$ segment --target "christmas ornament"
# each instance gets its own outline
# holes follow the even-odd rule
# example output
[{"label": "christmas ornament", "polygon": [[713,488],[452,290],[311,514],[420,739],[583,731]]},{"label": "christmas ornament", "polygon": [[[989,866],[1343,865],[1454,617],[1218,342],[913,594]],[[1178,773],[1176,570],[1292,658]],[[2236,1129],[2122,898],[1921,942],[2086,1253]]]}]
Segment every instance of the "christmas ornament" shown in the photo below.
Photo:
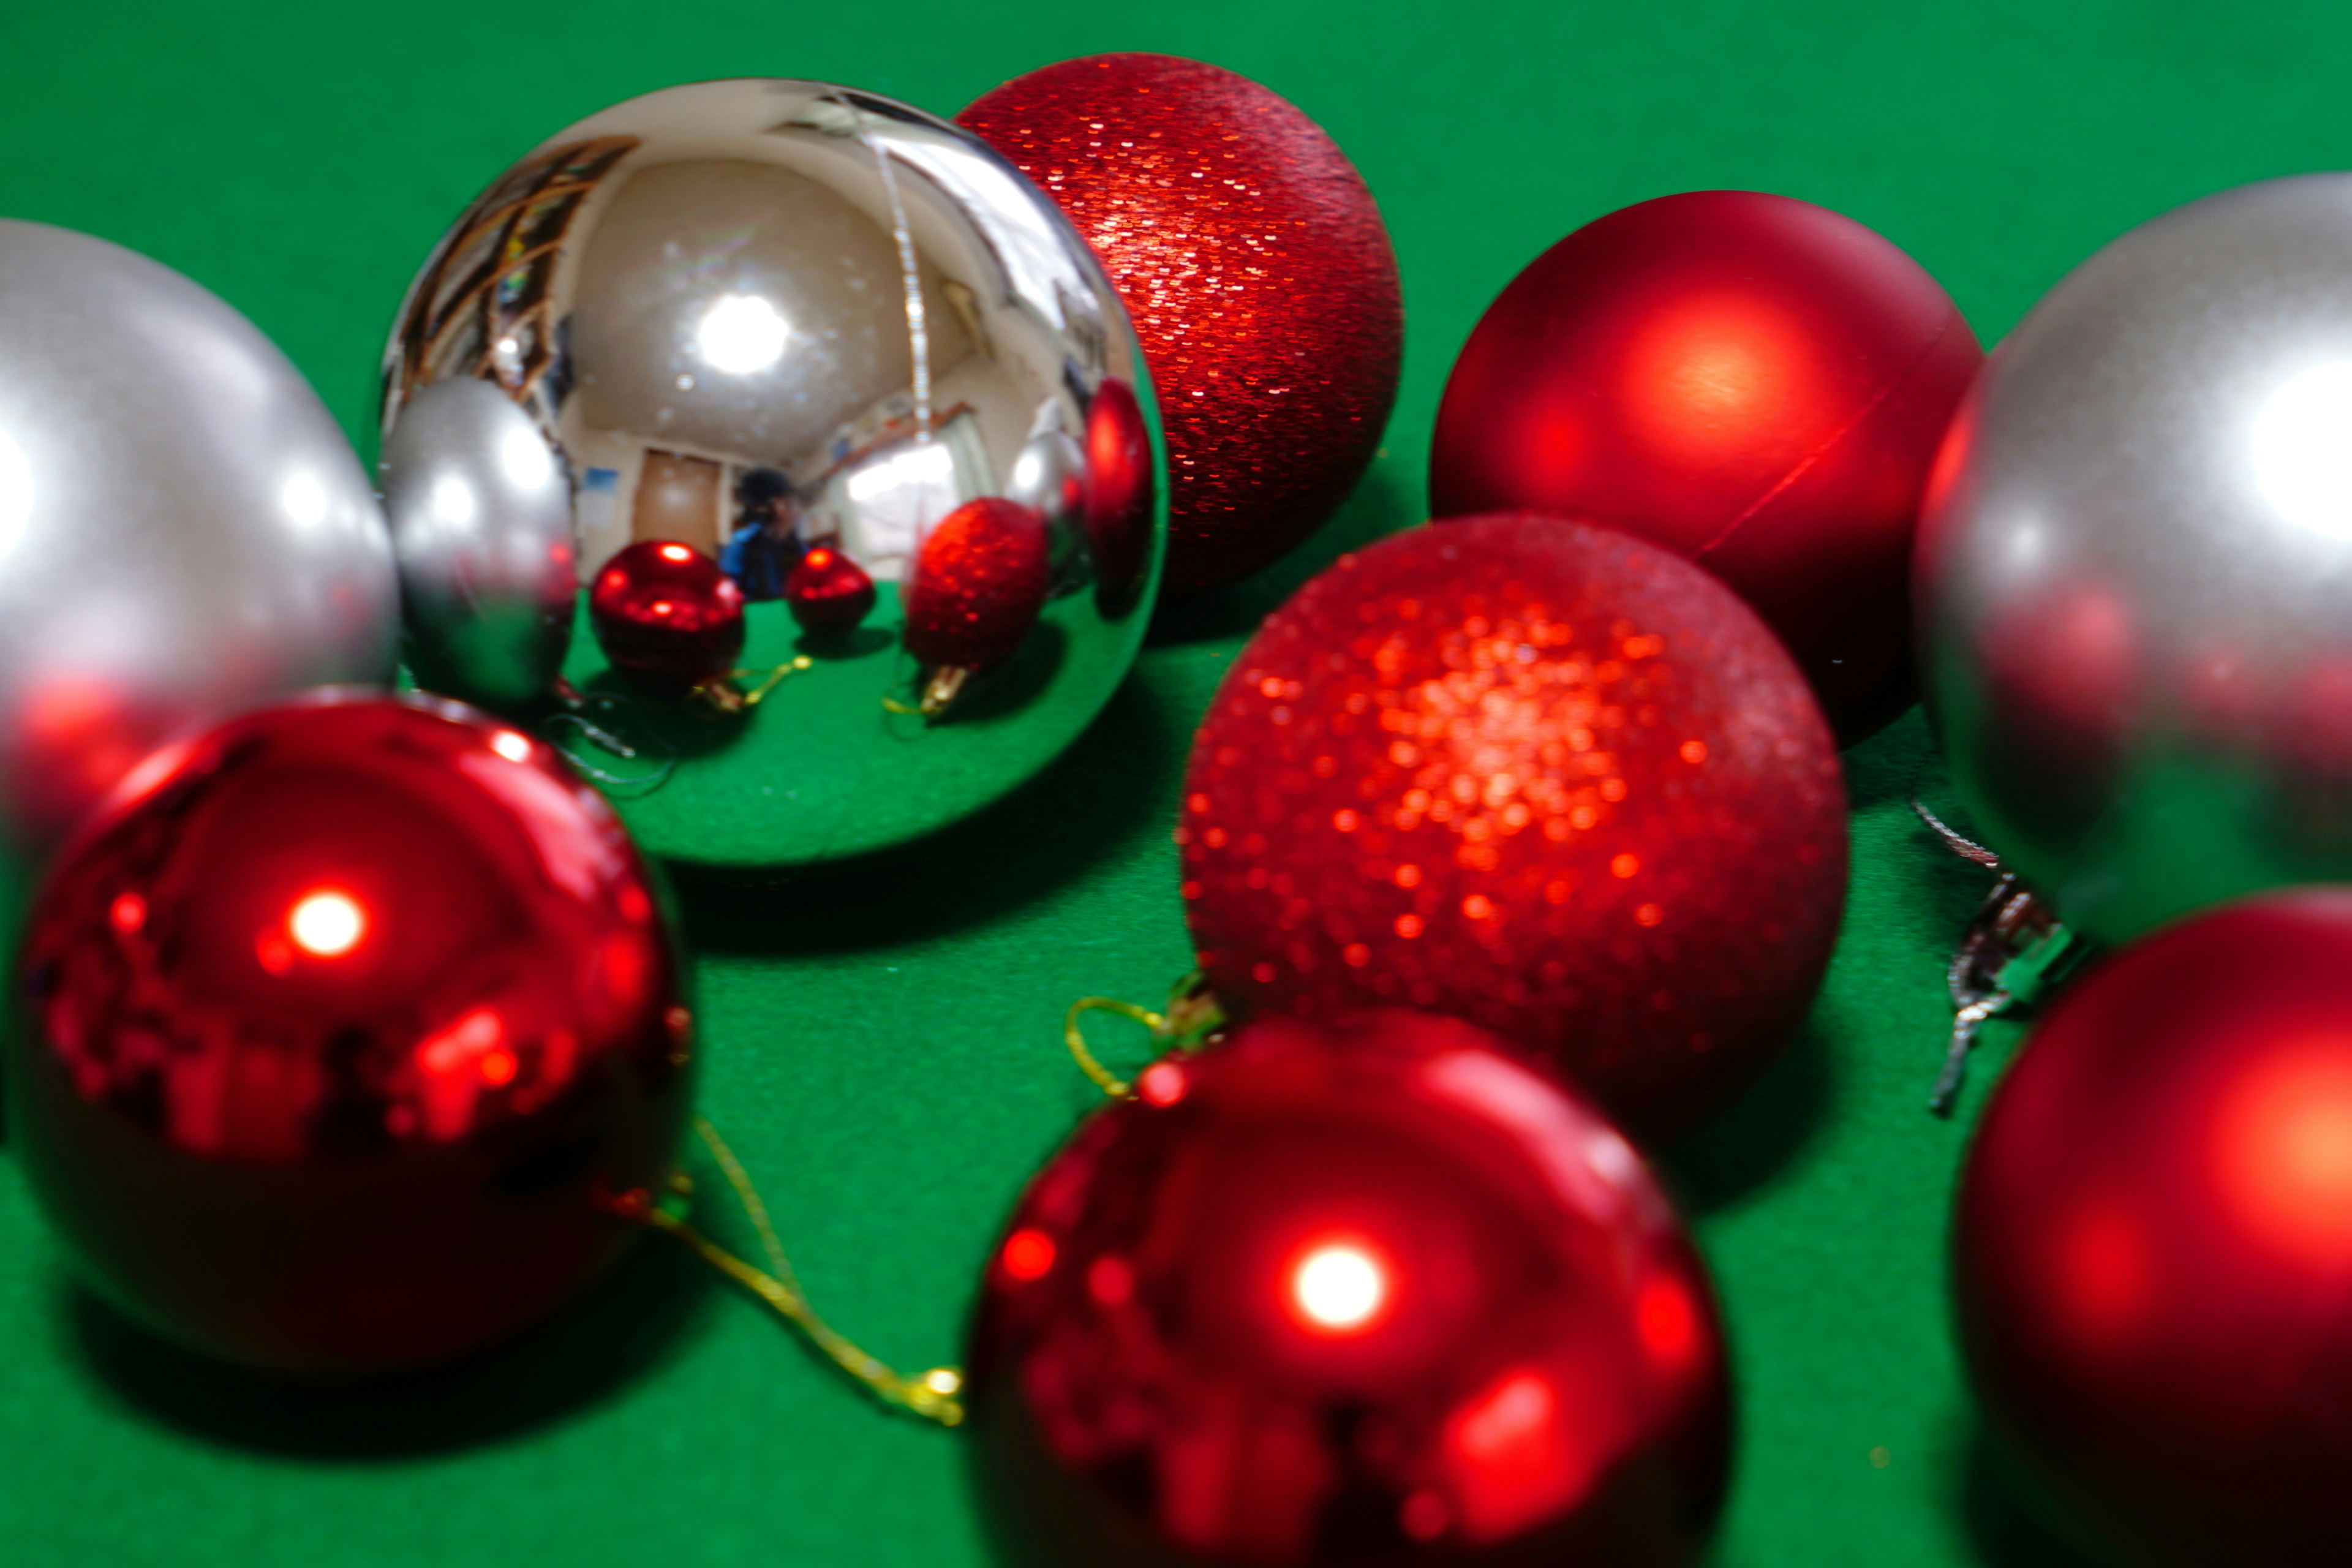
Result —
[{"label": "christmas ornament", "polygon": [[503,710],[528,705],[549,691],[562,668],[572,633],[576,589],[570,482],[543,433],[521,406],[493,382],[461,379],[430,384],[416,395],[380,458],[404,610],[406,661],[422,686]]},{"label": "christmas ornament", "polygon": [[135,763],[163,737],[294,689],[320,682],[389,680],[394,669],[398,608],[389,538],[364,473],[336,423],[293,365],[242,315],[176,271],[99,239],[39,224],[0,219],[0,849],[42,854]]},{"label": "christmas ornament", "polygon": [[853,630],[872,612],[877,596],[872,578],[856,563],[836,549],[821,545],[809,551],[788,576],[782,595],[797,626],[812,636],[833,636]]},{"label": "christmas ornament", "polygon": [[2347,1511],[2342,1478],[2352,1450],[2352,892],[2333,889],[2274,894],[2197,915],[2115,955],[2063,994],[1996,1091],[1968,1159],[1954,1229],[1954,1275],[1962,1350],[1987,1416],[2038,1482],[2133,1563],[2305,1565],[2344,1561]]},{"label": "christmas ornament", "polygon": [[1405,1004],[1469,1018],[1548,1055],[1639,1136],[1664,1138],[1701,1120],[1760,1073],[1805,1015],[1831,953],[1845,886],[1843,798],[1835,751],[1801,675],[1756,617],[1707,574],[1628,535],[1542,516],[1498,514],[1395,535],[1339,563],[1274,614],[1234,664],[1195,738],[1179,830],[1189,922],[1211,985],[1231,1011],[1331,1016],[1365,1005]]},{"label": "christmas ornament", "polygon": [[1769,195],[1718,191],[1670,195],[1615,212],[1575,232],[1533,262],[1489,308],[1455,363],[1440,409],[1432,461],[1432,508],[1439,517],[1528,507],[1620,527],[1706,565],[1749,603],[1797,656],[1843,744],[1864,738],[1896,716],[1913,700],[1907,584],[1915,519],[1937,446],[1983,354],[1946,292],[1899,248],[1853,221],[1806,202]]},{"label": "christmas ornament", "polygon": [[620,551],[599,571],[590,594],[590,613],[596,637],[614,668],[654,689],[677,693],[722,686],[733,670],[745,639],[742,592],[710,558],[680,542],[646,540]]},{"label": "christmas ornament", "polygon": [[[1149,622],[1149,591],[1063,594],[1043,608],[1035,634],[1055,655],[1029,664],[1030,684],[999,691],[985,725],[907,727],[881,706],[899,678],[903,595],[924,539],[961,505],[1012,495],[1033,448],[1075,453],[1083,497],[1095,407],[1110,384],[1135,395],[1145,454],[1158,445],[1140,351],[1111,283],[1055,205],[971,133],[898,103],[824,82],[738,79],[679,87],[621,103],[557,134],[495,179],[434,248],[399,310],[383,366],[386,489],[430,511],[445,474],[464,474],[476,505],[467,547],[514,563],[541,558],[546,520],[488,468],[504,460],[507,418],[469,393],[468,419],[441,420],[434,388],[477,382],[498,392],[544,444],[561,486],[581,588],[634,542],[668,540],[711,557],[731,546],[753,586],[776,585],[808,545],[847,555],[874,580],[873,637],[844,640],[772,698],[790,716],[734,731],[724,744],[675,736],[676,765],[656,778],[575,747],[582,763],[635,781],[612,791],[637,841],[656,854],[727,871],[785,872],[889,850],[972,814],[1036,773],[1082,732],[1125,675]],[[468,613],[514,672],[555,684],[524,625],[540,579],[523,573]],[[743,662],[762,670],[789,663],[798,634],[787,605],[763,600],[747,608]],[[593,698],[617,674],[585,631],[574,636],[561,678]],[[1164,503],[1147,498],[1138,523],[1142,591],[1156,579]],[[457,635],[413,600],[411,638],[419,647]],[[1068,587],[1093,586],[1095,569],[1072,528]],[[488,695],[468,664],[436,679]]]},{"label": "christmas ornament", "polygon": [[646,1185],[668,1173],[688,1112],[689,1018],[654,885],[610,810],[541,743],[476,712],[444,703],[349,696],[246,715],[150,757],[57,860],[32,911],[18,974],[31,1026],[11,1032],[7,1100],[14,1148],[82,1279],[138,1321],[196,1350],[259,1367],[306,1373],[379,1372],[459,1354],[535,1320],[611,1268],[633,1234],[596,1207],[598,1194]]},{"label": "christmas ornament", "polygon": [[1166,584],[1182,592],[1223,585],[1262,568],[1297,546],[1339,506],[1370,462],[1397,391],[1402,331],[1400,284],[1386,231],[1363,181],[1331,140],[1295,106],[1255,82],[1200,62],[1157,55],[1115,54],[1072,60],[1034,70],[982,96],[958,117],[1050,193],[1102,258],[1136,321],[1167,420],[1172,515]]},{"label": "christmas ornament", "polygon": [[1099,592],[1114,600],[1128,598],[1140,583],[1150,547],[1154,500],[1153,449],[1149,427],[1131,388],[1114,378],[1107,380],[1088,416],[1086,471],[1089,477],[1084,501],[1085,531],[1098,575]]},{"label": "christmas ornament", "polygon": [[2322,174],[2252,185],[2185,206],[2113,242],[2060,283],[2003,343],[1955,424],[1922,526],[1916,590],[1929,703],[1956,786],[1987,840],[2076,928],[2113,942],[2211,902],[2280,884],[2352,878],[2352,690],[2345,635],[2352,596],[2352,449],[2339,437],[2352,412],[2352,280],[2340,261],[2352,235],[2352,175]]},{"label": "christmas ornament", "polygon": [[1636,1153],[1579,1097],[1518,1063],[1486,1033],[1454,1020],[1390,1011],[1336,1025],[1270,1018],[1206,1053],[1164,1058],[1142,1074],[1136,1097],[1093,1118],[1033,1182],[992,1257],[972,1331],[967,1383],[983,1496],[1010,1538],[1007,1559],[1043,1564],[1575,1562],[1651,1566],[1695,1562],[1723,1494],[1730,1433],[1724,1346],[1705,1270]]},{"label": "christmas ornament", "polygon": [[933,716],[944,713],[971,677],[1003,662],[1018,652],[1045,602],[1049,582],[1047,541],[1042,521],[1033,510],[1010,500],[980,499],[952,511],[925,540],[913,572],[906,601],[906,647],[926,668],[921,712]]}]

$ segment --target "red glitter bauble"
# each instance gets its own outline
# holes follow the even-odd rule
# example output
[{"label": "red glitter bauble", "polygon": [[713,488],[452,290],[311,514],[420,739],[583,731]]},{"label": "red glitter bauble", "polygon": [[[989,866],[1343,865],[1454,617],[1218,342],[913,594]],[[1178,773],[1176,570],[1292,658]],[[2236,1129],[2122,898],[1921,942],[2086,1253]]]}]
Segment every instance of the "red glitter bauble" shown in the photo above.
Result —
[{"label": "red glitter bauble", "polygon": [[1397,534],[1339,563],[1276,613],[1234,663],[1196,737],[1179,831],[1189,921],[1209,981],[1230,1009],[1334,1016],[1361,1006],[1403,1002],[1475,1020],[1549,1057],[1636,1133],[1662,1138],[1701,1120],[1762,1071],[1804,1016],[1826,965],[1843,906],[1846,857],[1841,775],[1830,736],[1799,672],[1758,619],[1712,577],[1660,549],[1611,531],[1536,516],[1505,514]]},{"label": "red glitter bauble", "polygon": [[1142,1074],[1137,1097],[1094,1116],[1033,1182],[989,1266],[967,1365],[981,1487],[1015,1561],[1052,1568],[1264,1564],[1581,1564],[1665,1568],[1696,1559],[1724,1493],[1730,1426],[1725,1348],[1705,1270],[1637,1154],[1580,1099],[1458,1020],[1383,1011],[1336,1026],[1265,1019],[1200,1056],[1167,1058]]},{"label": "red glitter bauble", "polygon": [[1163,56],[1122,53],[1070,60],[1033,71],[982,96],[958,117],[1051,195],[1101,259],[1132,318],[1156,390],[1171,461],[1171,528],[1164,585],[1178,592],[1223,585],[1267,565],[1302,542],[1339,506],[1371,460],[1396,394],[1403,333],[1399,277],[1385,228],[1361,177],[1321,129],[1276,92],[1210,64]]},{"label": "red glitter bauble", "polygon": [[243,717],[147,759],[58,858],[31,911],[19,974],[30,1022],[9,1039],[7,1106],[22,1165],[83,1279],[135,1320],[196,1350],[256,1366],[310,1373],[375,1373],[457,1355],[538,1319],[607,1270],[639,1232],[598,1209],[598,1196],[659,1183],[670,1171],[690,1101],[682,973],[645,867],[607,805],[541,742],[452,703],[366,698],[283,707]]},{"label": "red glitter bauble", "polygon": [[877,603],[877,590],[871,576],[848,555],[831,546],[818,546],[808,551],[787,576],[781,594],[793,619],[803,631],[820,636],[848,631],[862,623]]},{"label": "red glitter bauble", "polygon": [[1861,739],[1899,714],[1914,697],[1908,606],[1911,542],[1924,489],[1946,426],[1984,356],[1946,291],[1899,248],[1857,223],[1808,202],[1748,192],[1699,192],[1660,198],[1615,212],[1574,233],[1533,262],[1488,309],[1454,365],[1437,419],[1430,485],[1438,516],[1528,507],[1620,527],[1703,563],[1753,605],[1798,658],[1843,743]]},{"label": "red glitter bauble", "polygon": [[1131,595],[1147,563],[1154,518],[1153,452],[1150,435],[1133,390],[1118,377],[1106,378],[1087,415],[1085,523],[1100,593],[1108,600],[1124,601]]},{"label": "red glitter bauble", "polygon": [[960,505],[931,530],[919,548],[905,594],[905,644],[926,667],[979,671],[1001,663],[1016,653],[1042,610],[1050,586],[1050,545],[1043,521],[1034,509],[1004,499],[982,498]]},{"label": "red glitter bauble", "polygon": [[1954,1276],[1962,1348],[1985,1413],[2029,1476],[2131,1562],[2147,1564],[2308,1565],[2347,1562],[2347,1471],[2352,1471],[2352,891],[2278,893],[2196,916],[2119,952],[2067,991],[2029,1039],[1984,1116],[1961,1181],[1954,1237]]},{"label": "red glitter bauble", "polygon": [[740,588],[709,556],[677,542],[643,540],[618,551],[596,574],[590,591],[591,621],[597,640],[614,668],[656,688],[688,689],[725,678],[733,670],[746,637]]}]

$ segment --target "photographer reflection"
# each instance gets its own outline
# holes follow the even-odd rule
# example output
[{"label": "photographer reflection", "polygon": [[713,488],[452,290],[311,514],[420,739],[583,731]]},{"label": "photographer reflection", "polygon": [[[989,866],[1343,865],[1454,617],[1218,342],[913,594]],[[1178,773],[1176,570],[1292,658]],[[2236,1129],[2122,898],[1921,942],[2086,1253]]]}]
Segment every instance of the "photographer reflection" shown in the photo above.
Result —
[{"label": "photographer reflection", "polygon": [[787,476],[778,469],[764,467],[746,470],[736,486],[737,521],[719,556],[721,569],[734,580],[747,600],[771,600],[782,597],[784,583],[805,552],[806,543],[800,535],[803,501]]}]

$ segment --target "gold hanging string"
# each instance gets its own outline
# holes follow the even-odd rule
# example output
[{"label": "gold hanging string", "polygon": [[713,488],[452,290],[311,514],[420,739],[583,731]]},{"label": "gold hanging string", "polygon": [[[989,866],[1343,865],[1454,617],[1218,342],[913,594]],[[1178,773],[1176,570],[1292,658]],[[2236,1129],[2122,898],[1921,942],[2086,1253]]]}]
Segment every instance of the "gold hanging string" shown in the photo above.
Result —
[{"label": "gold hanging string", "polygon": [[1081,1071],[1110,1099],[1130,1098],[1135,1086],[1110,1071],[1090,1049],[1084,1036],[1081,1020],[1087,1012],[1108,1012],[1142,1025],[1150,1032],[1156,1058],[1174,1051],[1197,1049],[1223,1027],[1226,1020],[1213,994],[1207,990],[1204,976],[1196,969],[1176,984],[1164,1014],[1114,998],[1089,996],[1077,999],[1065,1015],[1064,1043]]},{"label": "gold hanging string", "polygon": [[[612,1205],[622,1216],[672,1236],[709,1265],[753,1295],[802,1332],[810,1342],[881,1401],[946,1426],[957,1426],[964,1418],[961,1373],[954,1367],[938,1366],[912,1378],[902,1376],[831,1328],[814,1310],[791,1267],[765,1205],[740,1162],[708,1120],[698,1116],[694,1124],[759,1237],[772,1268],[764,1271],[720,1247],[685,1218],[683,1205],[665,1205],[639,1191]],[[672,1189],[681,1199],[691,1195],[692,1183],[681,1173],[672,1178]]]},{"label": "gold hanging string", "polygon": [[[801,655],[770,670],[759,686],[744,693],[745,706],[756,706],[790,676],[803,672],[813,667],[814,660],[808,656]],[[737,679],[755,673],[749,670],[738,670],[732,673]]]}]

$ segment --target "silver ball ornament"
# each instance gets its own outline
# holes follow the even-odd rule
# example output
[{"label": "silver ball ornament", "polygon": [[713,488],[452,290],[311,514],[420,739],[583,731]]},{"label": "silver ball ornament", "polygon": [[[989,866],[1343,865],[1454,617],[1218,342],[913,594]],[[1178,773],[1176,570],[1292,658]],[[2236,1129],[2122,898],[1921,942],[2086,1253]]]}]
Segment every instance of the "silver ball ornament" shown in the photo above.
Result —
[{"label": "silver ball ornament", "polygon": [[2208,904],[2279,884],[2352,879],[2352,174],[2318,174],[2250,185],[2189,205],[2118,238],[2063,279],[2000,346],[1955,420],[1922,522],[1916,584],[1929,704],[1955,783],[1983,836],[2079,930],[2115,942]]}]

